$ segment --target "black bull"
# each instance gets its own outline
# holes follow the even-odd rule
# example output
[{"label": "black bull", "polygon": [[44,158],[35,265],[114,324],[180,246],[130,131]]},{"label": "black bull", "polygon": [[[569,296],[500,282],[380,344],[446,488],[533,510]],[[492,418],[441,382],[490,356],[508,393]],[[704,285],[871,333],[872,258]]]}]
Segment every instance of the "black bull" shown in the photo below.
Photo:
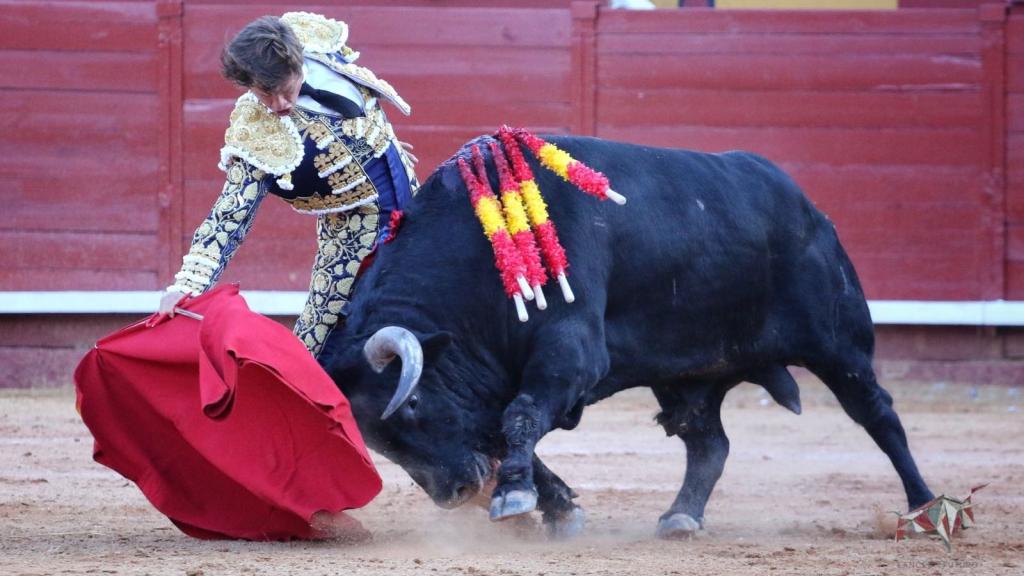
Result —
[{"label": "black bull", "polygon": [[917,469],[890,395],[877,383],[872,367],[874,332],[861,285],[831,223],[778,167],[755,155],[741,152],[713,154],[638,146],[578,137],[551,138],[552,142],[605,175],[629,201],[624,207],[595,200],[539,166],[526,151],[568,256],[576,301],[570,305],[548,287],[549,308],[521,323],[503,292],[490,247],[480,228],[454,161],[448,160],[428,179],[408,207],[399,233],[380,252],[357,286],[345,329],[335,332],[325,349],[324,364],[349,400],[368,445],[403,467],[439,506],[454,507],[474,496],[492,475],[492,464],[501,461],[491,502],[491,519],[502,519],[540,508],[554,532],[573,533],[582,527],[583,512],[571,502],[576,495],[535,456],[534,447],[549,430],[576,427],[584,407],[630,387],[650,387],[661,408],[656,421],[685,443],[687,458],[684,486],[657,526],[660,537],[684,536],[702,527],[705,504],[723,469],[730,446],[719,415],[724,394],[743,381],[764,386],[780,404],[800,413],[799,394],[786,366],[805,366],[831,389],[848,415],[865,429],[894,464],[912,508],[933,498]]}]

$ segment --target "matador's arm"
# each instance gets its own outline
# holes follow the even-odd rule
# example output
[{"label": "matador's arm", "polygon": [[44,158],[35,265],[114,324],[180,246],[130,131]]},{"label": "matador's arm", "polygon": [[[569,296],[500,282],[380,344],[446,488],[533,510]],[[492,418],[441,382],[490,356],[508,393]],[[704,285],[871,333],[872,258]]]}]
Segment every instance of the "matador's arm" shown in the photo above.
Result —
[{"label": "matador's arm", "polygon": [[215,284],[229,261],[250,230],[257,209],[267,192],[265,173],[238,159],[227,170],[227,178],[223,190],[207,217],[196,230],[188,254],[184,255],[182,268],[175,276],[175,282],[167,289],[187,294],[196,295],[202,294]]}]

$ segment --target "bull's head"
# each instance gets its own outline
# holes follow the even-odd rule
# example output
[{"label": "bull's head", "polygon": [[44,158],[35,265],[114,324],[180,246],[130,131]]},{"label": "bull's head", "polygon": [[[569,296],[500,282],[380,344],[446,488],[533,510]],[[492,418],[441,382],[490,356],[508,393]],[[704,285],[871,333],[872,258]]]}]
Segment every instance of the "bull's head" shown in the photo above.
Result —
[{"label": "bull's head", "polygon": [[[366,340],[359,353],[350,349],[344,360],[331,373],[350,401],[356,421],[369,446],[403,468],[439,506],[452,509],[477,494],[492,475],[495,444],[501,416],[497,402],[485,402],[472,382],[465,382],[453,368],[460,364],[442,356],[453,356],[451,335],[443,332],[419,337],[404,328],[389,326],[380,329]],[[473,372],[463,366],[464,374]]]}]

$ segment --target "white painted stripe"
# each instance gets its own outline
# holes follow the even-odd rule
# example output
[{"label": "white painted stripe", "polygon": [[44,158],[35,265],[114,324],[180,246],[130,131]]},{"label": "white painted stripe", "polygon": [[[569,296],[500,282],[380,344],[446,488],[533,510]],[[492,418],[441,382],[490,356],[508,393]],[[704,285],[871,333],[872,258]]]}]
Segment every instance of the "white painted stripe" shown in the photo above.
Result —
[{"label": "white painted stripe", "polygon": [[996,326],[1024,326],[1024,301],[909,301],[876,300],[868,302],[874,324],[941,325]]},{"label": "white painted stripe", "polygon": [[[0,314],[150,314],[158,308],[163,291],[66,291],[0,292]],[[308,294],[304,291],[251,291],[243,290],[242,293],[251,309],[262,314],[271,315],[297,315],[301,312]]]},{"label": "white painted stripe", "polygon": [[[868,302],[874,324],[994,326],[1024,326],[1024,301],[928,301],[874,300]],[[0,291],[0,314],[149,314],[157,308],[162,291],[38,291],[30,292]],[[253,311],[269,315],[297,315],[301,311],[307,296],[306,291],[275,291],[243,290],[242,294]]]}]

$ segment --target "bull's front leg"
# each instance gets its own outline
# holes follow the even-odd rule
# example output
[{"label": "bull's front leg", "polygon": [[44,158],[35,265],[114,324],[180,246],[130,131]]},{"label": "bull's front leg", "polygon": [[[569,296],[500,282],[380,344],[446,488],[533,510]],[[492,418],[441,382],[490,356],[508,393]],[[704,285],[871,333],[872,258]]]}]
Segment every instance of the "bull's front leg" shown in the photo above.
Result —
[{"label": "bull's front leg", "polygon": [[[573,503],[576,493],[570,488],[535,455],[534,448],[542,436],[539,430],[550,431],[553,420],[550,413],[546,415],[530,395],[520,395],[506,410],[503,422],[503,432],[508,443],[508,451],[499,469],[497,485],[493,492],[490,510],[490,519],[496,521],[531,512],[539,506],[543,514],[543,520],[550,536],[557,538],[573,537],[581,532],[585,522],[585,516],[581,508]],[[578,421],[579,416],[577,408],[572,426]]]},{"label": "bull's front leg", "polygon": [[544,434],[550,430],[551,418],[530,394],[519,394],[504,411],[502,423],[502,431],[507,444],[507,451],[499,469],[497,485],[493,493],[490,510],[490,519],[495,521],[530,512],[537,507],[538,494],[534,480],[534,448]]},{"label": "bull's front leg", "polygon": [[497,475],[497,483],[491,502],[490,519],[500,520],[533,511],[538,506],[538,474],[545,492],[541,493],[543,510],[552,518],[573,521],[567,515],[572,499],[557,495],[559,485],[572,494],[558,477],[545,468],[534,470],[534,449],[542,437],[555,428],[573,429],[580,420],[586,391],[592,388],[607,371],[609,364],[599,317],[595,316],[590,323],[582,320],[555,322],[536,336],[534,352],[524,367],[518,394],[504,410],[501,429],[506,442],[506,451]]}]

